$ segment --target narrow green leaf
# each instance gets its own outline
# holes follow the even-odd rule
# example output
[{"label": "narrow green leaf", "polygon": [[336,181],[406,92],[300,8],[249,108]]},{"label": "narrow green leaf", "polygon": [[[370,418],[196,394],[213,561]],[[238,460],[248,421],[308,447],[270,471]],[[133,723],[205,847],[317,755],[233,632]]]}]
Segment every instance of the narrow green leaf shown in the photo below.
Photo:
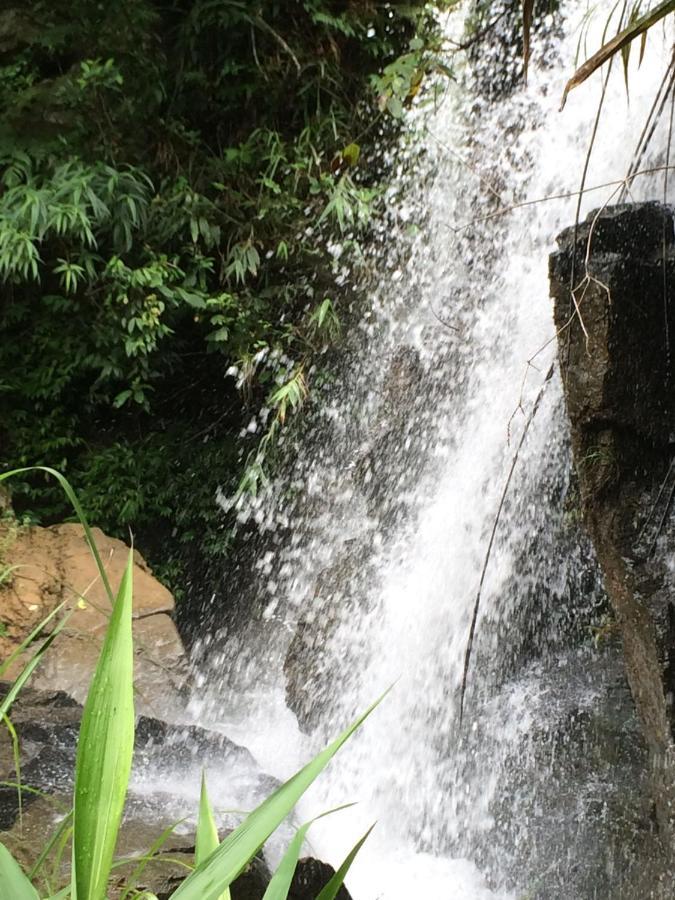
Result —
[{"label": "narrow green leaf", "polygon": [[[202,773],[200,796],[199,816],[196,835],[195,852],[195,865],[198,866],[208,858],[218,847],[220,842],[217,829],[207,791],[205,775]],[[219,900],[230,900],[230,891],[227,887],[224,892],[220,895]]]},{"label": "narrow green leaf", "polygon": [[4,845],[0,843],[0,900],[39,900],[38,894],[16,861]]},{"label": "narrow green leaf", "polygon": [[345,859],[340,867],[327,884],[321,891],[315,900],[334,900],[345,879],[352,864],[356,856],[373,829],[373,824],[352,849]]},{"label": "narrow green leaf", "polygon": [[303,794],[343,745],[383,699],[384,694],[332,743],[269,797],[236,829],[221,843],[217,850],[188,877],[172,895],[172,900],[217,900],[224,888],[229,886],[244,867],[293,808]]},{"label": "narrow green leaf", "polygon": [[133,554],[130,550],[126,568],[112,612],[101,653],[84,708],[77,751],[74,808],[73,861],[73,896],[80,900],[104,900],[130,775],[134,738],[132,606]]},{"label": "narrow green leaf", "polygon": [[62,610],[65,605],[65,601],[63,601],[38,624],[24,640],[21,644],[17,646],[7,659],[0,664],[0,676],[2,676],[16,658],[31,644],[50,621]]},{"label": "narrow green leaf", "polygon": [[8,713],[14,701],[25,684],[41,661],[44,655],[65,625],[67,618],[66,616],[57,626],[42,644],[31,659],[27,663],[22,671],[14,681],[9,691],[0,703],[0,718],[4,718]]},{"label": "narrow green leaf", "polygon": [[263,900],[287,900],[288,895],[301,851],[308,831],[312,824],[319,819],[338,811],[352,806],[354,804],[348,804],[324,813],[312,819],[298,828],[274,874],[263,896]]},{"label": "narrow green leaf", "polygon": [[87,518],[74,490],[66,478],[56,470],[50,467],[40,466],[31,466],[16,469],[0,474],[0,482],[15,475],[38,471],[42,471],[54,477],[59,483],[72,505],[85,533],[85,538],[94,558],[103,584],[109,599],[112,604],[114,596],[91,530]]},{"label": "narrow green leaf", "polygon": [[4,715],[2,718],[10,736],[16,782],[18,817],[19,826],[21,829],[23,822],[23,795],[21,779],[21,770],[20,749],[18,736],[14,727],[8,716]]},{"label": "narrow green leaf", "polygon": [[61,838],[63,834],[72,830],[72,810],[70,810],[57,827],[43,848],[32,867],[29,873],[30,878],[34,878],[42,867],[49,855]]},{"label": "narrow green leaf", "polygon": [[[176,827],[184,821],[184,819],[180,819],[168,826],[153,843],[147,854],[141,857],[133,857],[138,862],[130,876],[126,879],[125,889],[118,900],[124,900],[135,891],[135,887],[142,876],[148,863],[154,859],[161,848],[173,833]],[[119,858],[114,864],[113,868],[117,867],[120,863]],[[123,861],[125,864],[128,860]],[[191,866],[187,867],[192,870]]]},{"label": "narrow green leaf", "polygon": [[48,900],[65,900],[68,896],[69,898],[71,889],[69,886],[62,889],[55,894],[45,899]]}]

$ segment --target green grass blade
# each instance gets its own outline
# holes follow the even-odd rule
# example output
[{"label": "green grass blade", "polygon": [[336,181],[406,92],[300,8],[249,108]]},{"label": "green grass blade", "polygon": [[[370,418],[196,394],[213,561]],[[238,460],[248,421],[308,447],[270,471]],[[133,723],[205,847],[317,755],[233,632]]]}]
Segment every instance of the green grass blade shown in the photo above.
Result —
[{"label": "green grass blade", "polygon": [[262,900],[287,900],[288,895],[301,851],[308,831],[312,824],[319,819],[338,811],[352,806],[354,804],[348,804],[324,813],[310,820],[299,828],[291,841],[264,894]]},{"label": "green grass blade", "polygon": [[127,565],[114,606],[99,659],[84,708],[77,751],[74,808],[73,862],[72,893],[77,900],[104,900],[130,775],[134,737],[132,610],[132,581],[133,555],[130,551]]},{"label": "green grass blade", "polygon": [[22,671],[12,684],[11,688],[0,703],[0,718],[4,719],[7,715],[14,701],[27,681],[41,661],[43,656],[49,648],[64,626],[67,620],[65,617],[43,643],[32,658],[28,662]]},{"label": "green grass blade", "polygon": [[172,896],[172,900],[216,900],[225,888],[229,886],[270,835],[287,816],[303,794],[343,745],[381,701],[381,697],[332,743],[276,791],[248,816],[246,820],[225,839],[211,856],[194,871],[177,889]]},{"label": "green grass blade", "polygon": [[[220,842],[217,829],[207,791],[205,776],[202,772],[198,825],[196,834],[195,855],[195,865],[198,866],[206,860],[218,847]],[[220,895],[219,900],[230,900],[230,891],[227,887],[224,892]]]},{"label": "green grass blade", "polygon": [[200,796],[199,815],[196,835],[195,854],[195,862],[198,867],[220,845],[219,837],[207,791],[205,775],[202,773]]},{"label": "green grass blade", "polygon": [[356,856],[373,829],[373,824],[352,849],[347,856],[340,867],[327,884],[321,891],[315,900],[334,900],[343,883]]},{"label": "green grass blade", "polygon": [[12,747],[12,753],[16,783],[19,828],[23,826],[23,793],[21,779],[21,770],[20,749],[18,736],[14,727],[8,716],[4,715],[2,719],[9,733]]},{"label": "green grass blade", "polygon": [[38,636],[49,622],[62,610],[67,601],[63,601],[42,620],[21,643],[12,652],[7,659],[0,664],[0,678],[12,663]]},{"label": "green grass blade", "polygon": [[[178,825],[182,823],[186,819],[180,819],[168,826],[153,843],[147,854],[140,858],[134,857],[138,864],[126,881],[125,889],[118,900],[125,900],[135,890],[135,886],[141,878],[149,862],[155,859],[156,855],[173,833]],[[113,865],[113,869],[120,864],[119,860]],[[125,864],[130,860],[123,860],[121,864]],[[192,871],[192,866],[187,867]]]},{"label": "green grass blade", "polygon": [[74,490],[66,478],[56,470],[50,467],[42,466],[31,466],[16,469],[0,474],[0,483],[5,480],[16,475],[38,471],[42,471],[54,477],[59,483],[70,502],[84,530],[86,540],[93,556],[103,584],[112,605],[114,597],[106,572],[86,516]]},{"label": "green grass blade", "polygon": [[59,841],[64,833],[69,831],[72,827],[72,809],[62,820],[38,856],[29,873],[29,878],[34,879],[52,851]]},{"label": "green grass blade", "polygon": [[4,845],[0,843],[0,900],[39,900],[38,894],[16,861]]},{"label": "green grass blade", "polygon": [[45,899],[47,900],[65,900],[65,898],[69,897],[71,889],[69,885],[68,887],[64,888],[56,893]]}]

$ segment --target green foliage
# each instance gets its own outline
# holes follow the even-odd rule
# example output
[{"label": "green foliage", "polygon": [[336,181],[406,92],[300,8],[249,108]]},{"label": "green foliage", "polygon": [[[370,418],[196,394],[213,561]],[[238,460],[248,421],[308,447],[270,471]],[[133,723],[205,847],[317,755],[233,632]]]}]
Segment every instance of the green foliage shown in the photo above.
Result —
[{"label": "green foliage", "polygon": [[[366,231],[380,190],[371,173],[378,94],[389,106],[410,103],[424,75],[438,68],[441,53],[435,23],[422,0],[403,5],[344,4],[330,0],[275,0],[261,5],[243,0],[197,0],[191,4],[78,0],[35,0],[0,14],[4,42],[0,45],[0,277],[4,298],[0,311],[0,464],[11,467],[52,462],[69,472],[96,522],[119,534],[131,524],[151,562],[171,563],[145,542],[145,527],[178,518],[179,545],[197,533],[203,557],[228,543],[214,508],[206,530],[197,504],[241,483],[263,480],[262,463],[290,413],[300,408],[310,392],[311,355],[339,337],[339,296],[325,239],[332,235],[354,245]],[[15,506],[36,521],[57,521],[66,513],[61,496],[33,474],[15,485]],[[272,402],[273,424],[253,438],[239,439],[248,421]],[[204,437],[227,445],[221,459],[203,444]],[[259,480],[244,465],[254,443]],[[396,128],[393,118],[384,116],[379,130]],[[206,483],[195,491],[197,465]]]}]

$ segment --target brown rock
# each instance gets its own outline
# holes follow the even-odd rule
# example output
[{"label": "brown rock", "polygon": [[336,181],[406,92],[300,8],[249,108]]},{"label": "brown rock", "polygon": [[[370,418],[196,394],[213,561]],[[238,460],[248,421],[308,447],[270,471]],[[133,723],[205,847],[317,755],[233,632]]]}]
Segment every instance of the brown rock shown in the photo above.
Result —
[{"label": "brown rock", "polygon": [[[35,527],[19,529],[4,553],[3,565],[15,567],[9,580],[0,590],[0,619],[5,627],[0,639],[0,659],[7,657],[41,621],[61,603],[69,617],[66,626],[56,638],[31,680],[35,688],[64,690],[80,702],[84,700],[101,647],[112,606],[85,538],[83,527],[77,524],[65,524],[47,528]],[[181,639],[170,616],[174,609],[174,601],[170,592],[156,580],[140,554],[134,551],[133,583],[134,587],[133,607],[135,651],[135,681],[139,711],[170,717],[180,701],[180,688],[185,681],[187,668]],[[129,549],[122,541],[108,537],[95,527],[94,538],[113,592],[117,591],[127,562]],[[30,649],[15,662],[5,677],[15,677],[25,664]]]}]

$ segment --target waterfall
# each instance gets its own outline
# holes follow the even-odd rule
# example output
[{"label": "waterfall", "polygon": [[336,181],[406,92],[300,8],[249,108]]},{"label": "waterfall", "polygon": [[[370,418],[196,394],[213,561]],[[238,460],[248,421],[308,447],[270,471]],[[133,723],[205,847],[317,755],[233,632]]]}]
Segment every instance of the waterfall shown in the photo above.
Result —
[{"label": "waterfall", "polygon": [[[268,496],[244,510],[264,531],[250,557],[250,620],[213,634],[202,646],[202,683],[194,714],[247,746],[267,772],[283,778],[386,689],[392,690],[302,803],[297,820],[352,800],[358,805],[317,822],[310,834],[311,851],[336,865],[371,823],[378,820],[347,881],[355,900],[427,898],[618,897],[638,855],[643,821],[644,755],[616,646],[592,639],[603,621],[604,600],[593,558],[578,521],[559,375],[545,379],[557,353],[546,266],[560,229],[574,222],[578,190],[599,101],[599,77],[573,91],[562,113],[558,107],[586,21],[585,4],[570,2],[548,23],[526,85],[487,91],[493,73],[511,71],[497,40],[484,40],[481,61],[466,62],[431,110],[420,110],[384,163],[393,176],[365,260],[355,271],[342,244],[329,247],[345,297],[368,296],[353,309],[344,348],[302,431],[286,438],[284,474]],[[668,43],[662,29],[651,35],[640,68],[633,50],[627,93],[619,61],[611,76],[588,172],[581,213],[617,199],[616,182],[624,177],[667,63]],[[541,391],[540,405],[524,440],[499,520],[482,590],[461,728],[459,700],[469,626],[502,490],[528,417]],[[634,180],[628,198],[662,197],[662,173]],[[665,115],[643,168],[664,163]],[[604,23],[595,15],[586,46],[596,49]],[[463,25],[455,15],[446,27],[456,35]]]}]

